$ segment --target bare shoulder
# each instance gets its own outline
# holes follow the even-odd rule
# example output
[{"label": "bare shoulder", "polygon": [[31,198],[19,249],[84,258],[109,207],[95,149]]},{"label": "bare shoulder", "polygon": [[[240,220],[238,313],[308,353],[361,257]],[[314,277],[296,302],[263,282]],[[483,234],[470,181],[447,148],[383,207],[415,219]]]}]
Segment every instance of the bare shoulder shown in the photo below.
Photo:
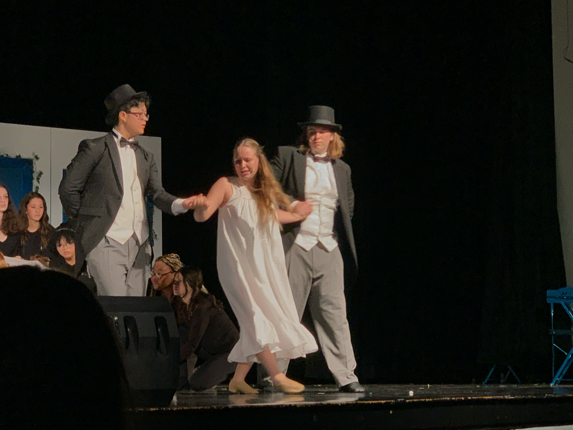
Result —
[{"label": "bare shoulder", "polygon": [[227,199],[231,194],[232,196],[232,186],[231,179],[227,177],[220,177],[215,183],[212,187],[212,191],[213,190],[218,193],[223,193]]},{"label": "bare shoulder", "polygon": [[231,183],[231,179],[227,177],[220,177],[215,183],[209,193],[210,196],[213,192],[213,197],[217,203],[217,206],[221,207],[225,205],[233,195],[233,188]]},{"label": "bare shoulder", "polygon": [[215,182],[214,186],[223,187],[230,187],[231,185],[231,179],[227,177],[221,177]]}]

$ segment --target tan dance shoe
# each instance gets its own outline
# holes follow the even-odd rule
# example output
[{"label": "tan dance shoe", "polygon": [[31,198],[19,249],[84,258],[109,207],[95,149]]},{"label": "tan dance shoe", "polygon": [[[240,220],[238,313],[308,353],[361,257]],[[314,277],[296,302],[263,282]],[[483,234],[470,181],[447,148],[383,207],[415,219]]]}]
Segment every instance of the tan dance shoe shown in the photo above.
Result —
[{"label": "tan dance shoe", "polygon": [[282,383],[278,383],[272,384],[276,390],[286,394],[297,394],[302,392],[305,390],[305,386],[289,378],[285,378],[287,379],[281,382]]},{"label": "tan dance shoe", "polygon": [[237,381],[233,379],[232,378],[230,382],[228,388],[230,392],[238,394],[258,394],[259,392],[258,390],[253,388],[250,386],[244,381]]}]

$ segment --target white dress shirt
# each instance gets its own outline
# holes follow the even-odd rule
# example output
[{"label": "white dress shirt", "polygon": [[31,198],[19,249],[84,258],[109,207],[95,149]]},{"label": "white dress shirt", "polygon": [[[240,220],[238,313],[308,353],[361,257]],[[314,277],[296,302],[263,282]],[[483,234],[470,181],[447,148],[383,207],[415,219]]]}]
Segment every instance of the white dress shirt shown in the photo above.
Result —
[{"label": "white dress shirt", "polygon": [[334,217],[338,201],[338,193],[332,163],[328,162],[315,162],[311,156],[307,154],[306,161],[305,200],[312,204],[313,208],[312,212],[301,224],[299,232],[294,242],[308,251],[318,243],[321,243],[329,253],[338,246],[333,230],[334,226]]}]

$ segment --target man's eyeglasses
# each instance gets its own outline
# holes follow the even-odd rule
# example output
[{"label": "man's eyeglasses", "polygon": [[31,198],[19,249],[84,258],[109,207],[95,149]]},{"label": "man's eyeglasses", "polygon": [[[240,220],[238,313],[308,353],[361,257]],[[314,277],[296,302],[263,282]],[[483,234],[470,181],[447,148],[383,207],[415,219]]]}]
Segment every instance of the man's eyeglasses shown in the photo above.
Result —
[{"label": "man's eyeglasses", "polygon": [[141,120],[145,120],[148,121],[150,117],[149,114],[147,114],[139,112],[126,112],[127,114],[131,114],[136,116],[137,118]]},{"label": "man's eyeglasses", "polygon": [[159,273],[151,272],[151,277],[157,277],[161,279],[164,276],[170,273],[174,273],[173,271],[169,271],[171,272]]}]

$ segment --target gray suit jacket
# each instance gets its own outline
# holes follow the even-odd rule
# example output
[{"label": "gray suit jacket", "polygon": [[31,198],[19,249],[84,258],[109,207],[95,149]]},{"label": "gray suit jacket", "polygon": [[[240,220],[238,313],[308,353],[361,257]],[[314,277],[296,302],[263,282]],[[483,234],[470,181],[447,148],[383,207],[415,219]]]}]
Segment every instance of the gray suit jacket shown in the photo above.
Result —
[{"label": "gray suit jacket", "polygon": [[[351,254],[350,262],[357,268],[357,256],[352,225],[352,220],[354,209],[354,193],[351,181],[351,168],[339,158],[333,161],[333,168],[339,199],[339,205],[334,224],[335,234],[338,240],[343,255],[348,265],[348,253]],[[298,200],[305,200],[306,155],[296,148],[288,146],[280,146],[277,154],[271,161],[275,176],[283,188],[286,194]],[[283,226],[283,243],[286,251],[293,245],[300,228],[300,223],[294,223]]]},{"label": "gray suit jacket", "polygon": [[[112,132],[106,135],[95,139],[88,139],[81,142],[77,153],[67,168],[66,173],[59,186],[59,193],[61,202],[67,216],[76,230],[86,255],[103,239],[114,221],[120,206],[123,194],[122,174],[120,157]],[[152,154],[138,145],[135,150],[138,175],[145,198],[150,198],[156,206],[164,212],[171,213],[171,205],[175,197],[166,192],[162,187],[156,163]]]}]

